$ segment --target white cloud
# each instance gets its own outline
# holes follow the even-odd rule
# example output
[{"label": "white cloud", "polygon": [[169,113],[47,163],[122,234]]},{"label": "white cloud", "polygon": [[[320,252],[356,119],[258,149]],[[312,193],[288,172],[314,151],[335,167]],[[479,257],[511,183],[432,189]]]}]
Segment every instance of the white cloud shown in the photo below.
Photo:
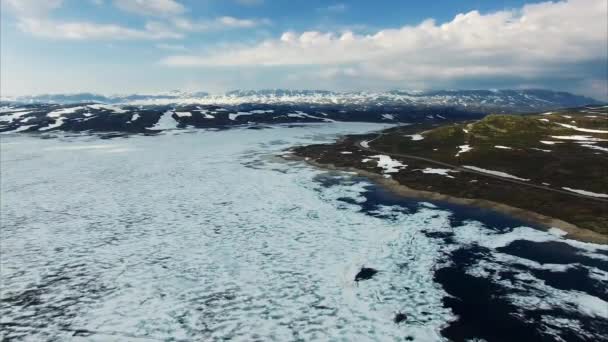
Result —
[{"label": "white cloud", "polygon": [[55,21],[50,19],[28,18],[20,18],[18,22],[19,29],[25,32],[38,37],[45,38],[71,40],[125,40],[142,39],[146,40],[169,39],[182,38],[181,34],[166,29],[164,25],[158,23],[152,22],[147,23],[144,29],[135,29],[113,24],[101,24],[89,22],[67,22]]},{"label": "white cloud", "polygon": [[199,32],[220,30],[227,29],[248,28],[252,28],[270,24],[269,19],[243,19],[227,16],[219,17],[212,20],[206,20],[194,21],[182,17],[173,19],[173,22],[176,28],[186,31],[195,31]]},{"label": "white cloud", "polygon": [[381,80],[402,81],[439,80],[476,77],[511,76],[515,74],[533,78],[565,70],[564,65],[608,59],[607,33],[608,9],[605,0],[571,0],[525,5],[522,9],[482,14],[476,11],[457,15],[452,21],[439,24],[432,20],[427,20],[418,25],[382,30],[370,35],[358,35],[351,32],[341,33],[309,31],[301,33],[286,32],[278,39],[267,40],[256,45],[217,50],[203,55],[178,55],[166,57],[162,63],[171,66],[207,67],[217,66],[321,66],[321,74],[331,77],[355,76]]},{"label": "white cloud", "polygon": [[[142,30],[109,23],[98,23],[86,21],[64,21],[51,18],[51,12],[62,6],[63,0],[2,0],[2,5],[9,9],[16,16],[17,26],[21,31],[37,37],[54,39],[75,40],[131,40],[138,39],[149,40],[182,38],[182,34],[175,31],[163,23],[157,22],[148,22]],[[163,1],[154,0],[146,3],[154,8],[154,3],[163,3]]]},{"label": "white cloud", "polygon": [[[51,12],[62,6],[63,0],[1,0],[3,9],[7,9],[17,18],[17,27],[23,32],[42,38],[73,40],[145,40],[178,39],[183,38],[185,32],[196,32],[215,31],[228,29],[249,28],[270,24],[269,19],[244,19],[227,16],[207,20],[193,21],[181,15],[187,9],[175,0],[114,0],[114,4],[119,8],[125,11],[141,15],[163,17],[166,23],[155,21],[149,21],[144,28],[133,28],[111,23],[99,23],[88,21],[68,21],[52,18]],[[103,0],[90,0],[94,4],[103,4]],[[187,49],[167,49],[177,51]]]},{"label": "white cloud", "polygon": [[146,16],[161,16],[161,17],[178,15],[186,11],[184,6],[178,2],[173,0],[114,0],[114,4],[119,8],[124,11]]}]

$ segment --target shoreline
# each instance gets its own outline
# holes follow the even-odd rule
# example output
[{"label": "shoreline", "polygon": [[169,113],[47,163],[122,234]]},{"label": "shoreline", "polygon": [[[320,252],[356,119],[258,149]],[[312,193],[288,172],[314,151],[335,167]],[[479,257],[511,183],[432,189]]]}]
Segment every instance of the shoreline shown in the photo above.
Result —
[{"label": "shoreline", "polygon": [[608,236],[603,235],[588,229],[581,228],[571,223],[558,219],[520,208],[501,203],[483,199],[474,199],[457,197],[436,192],[413,189],[405,185],[398,182],[392,178],[385,178],[378,174],[352,167],[337,167],[332,164],[322,164],[312,160],[293,154],[287,156],[283,156],[284,159],[291,160],[302,161],[316,168],[332,171],[353,172],[360,176],[365,177],[392,193],[400,196],[424,200],[441,201],[453,204],[469,206],[493,210],[499,213],[536,225],[545,230],[552,228],[557,228],[567,233],[564,237],[570,239],[599,244],[608,244]]}]

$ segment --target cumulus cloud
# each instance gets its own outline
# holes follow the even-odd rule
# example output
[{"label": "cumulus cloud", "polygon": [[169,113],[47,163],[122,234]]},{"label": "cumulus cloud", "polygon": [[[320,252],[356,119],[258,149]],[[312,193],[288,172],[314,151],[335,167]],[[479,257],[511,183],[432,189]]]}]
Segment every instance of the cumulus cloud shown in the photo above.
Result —
[{"label": "cumulus cloud", "polygon": [[608,9],[605,0],[571,0],[526,5],[519,9],[485,14],[474,11],[458,15],[451,21],[439,24],[430,19],[417,25],[379,31],[369,35],[358,35],[351,32],[340,33],[311,31],[302,33],[284,32],[280,38],[264,41],[256,45],[221,50],[201,55],[176,55],[167,57],[162,63],[171,66],[203,67],[220,66],[313,66],[326,71],[326,75],[340,77],[347,75],[396,81],[413,81],[423,79],[450,79],[472,77],[508,76],[515,73],[532,77],[537,77],[562,70],[565,65],[608,59],[607,33]]},{"label": "cumulus cloud", "polygon": [[124,11],[146,16],[161,16],[161,17],[178,15],[186,11],[184,6],[178,2],[173,0],[114,0],[114,4],[120,9]]}]

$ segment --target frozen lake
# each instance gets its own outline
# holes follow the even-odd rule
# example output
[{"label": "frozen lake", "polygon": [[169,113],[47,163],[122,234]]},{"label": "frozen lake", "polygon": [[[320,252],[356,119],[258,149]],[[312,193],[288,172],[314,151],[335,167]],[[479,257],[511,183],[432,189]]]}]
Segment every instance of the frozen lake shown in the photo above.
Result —
[{"label": "frozen lake", "polygon": [[[488,341],[536,338],[536,340],[601,341],[608,327],[608,247],[563,240],[558,231],[542,232],[490,212],[395,198],[355,175],[326,173],[299,162],[287,162],[277,156],[292,145],[333,141],[339,134],[373,131],[387,126],[376,124],[340,123],[254,130],[196,131],[103,140],[93,136],[58,137],[53,139],[25,136],[4,136],[1,141],[1,325],[4,339],[98,341],[160,340],[165,341],[212,340],[402,340],[425,341],[483,339]],[[379,270],[370,280],[353,281],[363,266]],[[404,314],[405,320],[395,323],[396,314]]]}]

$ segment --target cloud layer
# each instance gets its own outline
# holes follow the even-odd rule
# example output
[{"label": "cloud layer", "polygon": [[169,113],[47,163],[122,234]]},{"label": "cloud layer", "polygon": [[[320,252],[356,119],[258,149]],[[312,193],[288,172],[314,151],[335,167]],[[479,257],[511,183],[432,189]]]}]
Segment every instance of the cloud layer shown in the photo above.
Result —
[{"label": "cloud layer", "polygon": [[[351,77],[393,81],[440,80],[473,77],[507,77],[517,74],[531,79],[557,73],[568,76],[568,65],[597,61],[607,61],[608,9],[606,0],[570,0],[527,5],[519,9],[483,14],[476,11],[457,15],[452,21],[441,24],[429,19],[416,26],[406,26],[396,29],[382,30],[370,35],[358,35],[348,31],[342,33],[310,31],[301,33],[285,32],[277,39],[268,40],[253,46],[242,46],[201,55],[174,55],[162,60],[164,64],[176,67],[293,66],[313,66],[318,67],[313,76],[318,78]],[[597,75],[598,80],[606,75]]]},{"label": "cloud layer", "polygon": [[[119,10],[151,19],[141,28],[128,27],[114,23],[100,23],[89,21],[67,21],[53,18],[52,12],[63,5],[63,0],[2,0],[2,5],[15,15],[17,22],[17,27],[23,32],[42,38],[65,40],[153,40],[176,39],[184,38],[187,33],[251,28],[270,24],[269,19],[247,19],[225,16],[209,19],[202,19],[194,20],[184,15],[188,10],[185,6],[174,0],[115,0],[111,3]],[[100,6],[106,2],[94,2]]]},{"label": "cloud layer", "polygon": [[[284,13],[267,12],[273,20],[240,16],[249,13],[260,13],[270,7],[270,1],[256,0],[227,0],[233,5],[260,7],[241,10],[218,11],[217,16],[205,15],[198,7],[188,8],[184,0],[99,0],[77,1],[49,0],[0,0],[4,19],[14,17],[3,24],[39,39],[67,40],[85,42],[132,40],[150,41],[136,46],[151,48],[151,54],[141,54],[141,61],[133,70],[147,69],[145,87],[155,80],[173,80],[171,87],[180,87],[184,79],[205,89],[224,90],[232,88],[321,88],[341,90],[381,90],[393,88],[550,88],[576,92],[608,100],[608,2],[604,0],[557,0],[526,5],[520,8],[486,13],[475,11],[459,14],[445,23],[429,19],[416,24],[378,30],[370,34],[359,34],[355,32],[371,32],[369,25],[363,30],[351,28],[370,24],[366,22],[349,22],[348,26],[331,25],[332,18],[340,17],[342,21],[352,21],[360,7],[346,2],[329,2],[321,7],[310,7],[310,13],[301,15],[311,27],[351,27],[347,29],[312,30],[295,32],[283,30],[294,26],[289,15],[300,17],[300,13],[290,12],[287,4]],[[102,44],[82,44],[83,49],[94,49]],[[220,34],[224,30],[241,30],[236,34]],[[132,44],[107,44],[123,48]],[[319,26],[315,20],[331,24]],[[159,61],[157,55],[167,56]],[[16,83],[23,81],[15,76]],[[18,45],[16,37],[12,43]]]}]

